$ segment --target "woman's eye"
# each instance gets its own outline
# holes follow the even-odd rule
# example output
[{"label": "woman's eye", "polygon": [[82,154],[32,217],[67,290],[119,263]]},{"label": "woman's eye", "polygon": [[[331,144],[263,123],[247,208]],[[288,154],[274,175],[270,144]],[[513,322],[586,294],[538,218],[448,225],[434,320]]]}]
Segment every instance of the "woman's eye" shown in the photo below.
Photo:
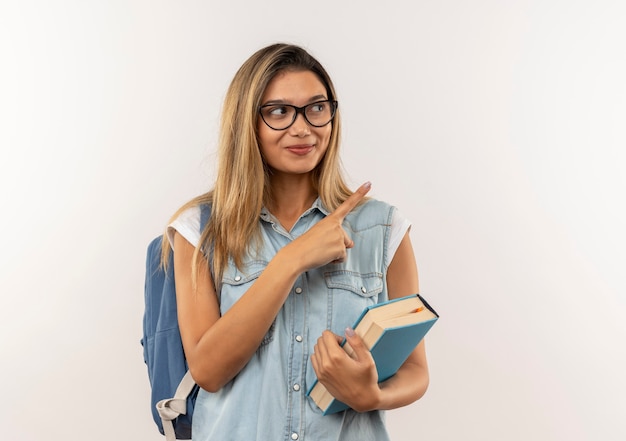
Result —
[{"label": "woman's eye", "polygon": [[325,103],[316,103],[311,106],[311,111],[316,113],[323,112],[325,107]]},{"label": "woman's eye", "polygon": [[272,107],[268,109],[268,114],[273,117],[278,117],[286,115],[288,113],[288,109],[283,106],[279,106],[281,107]]}]

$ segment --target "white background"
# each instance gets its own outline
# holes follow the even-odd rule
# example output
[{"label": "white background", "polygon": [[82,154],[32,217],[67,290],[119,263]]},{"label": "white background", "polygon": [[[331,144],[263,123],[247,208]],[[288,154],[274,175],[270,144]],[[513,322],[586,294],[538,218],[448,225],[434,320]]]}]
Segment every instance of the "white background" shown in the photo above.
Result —
[{"label": "white background", "polygon": [[622,0],[579,0],[298,1],[23,1],[0,4],[0,200],[2,204],[0,270],[1,438],[9,440],[161,440],[149,412],[147,376],[140,347],[145,249],[177,207],[211,186],[219,111],[227,85],[241,63],[255,50],[279,40],[305,45],[327,67],[337,86],[344,119],[343,161],[353,187],[368,179],[373,182],[372,196],[394,203],[413,222],[412,237],[420,270],[422,292],[442,316],[427,338],[432,385],[423,400],[387,415],[393,440],[626,440],[626,283],[624,279],[626,164],[626,6]]}]

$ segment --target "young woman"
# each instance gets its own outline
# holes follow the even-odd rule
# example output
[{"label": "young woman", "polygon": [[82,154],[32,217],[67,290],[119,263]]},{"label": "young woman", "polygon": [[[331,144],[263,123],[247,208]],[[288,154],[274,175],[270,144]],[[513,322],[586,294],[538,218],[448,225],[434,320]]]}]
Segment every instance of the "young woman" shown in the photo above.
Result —
[{"label": "young woman", "polygon": [[[366,305],[419,292],[417,270],[408,232],[410,224],[393,207],[365,196],[371,187],[368,182],[352,193],[342,178],[339,156],[340,115],[334,86],[322,65],[301,47],[277,43],[256,52],[239,68],[227,92],[222,115],[218,174],[213,189],[183,206],[175,215],[166,235],[173,250],[179,321],[184,348],[193,378],[201,387],[193,413],[193,440],[359,440],[388,440],[382,411],[410,404],[424,395],[428,384],[428,370],[423,342],[416,348],[395,376],[379,385],[372,357],[350,327]],[[325,416],[305,393],[317,378],[337,398],[350,406],[349,410]],[[357,354],[351,359],[339,345],[344,335]],[[201,227],[200,205],[211,207],[206,227]]]}]

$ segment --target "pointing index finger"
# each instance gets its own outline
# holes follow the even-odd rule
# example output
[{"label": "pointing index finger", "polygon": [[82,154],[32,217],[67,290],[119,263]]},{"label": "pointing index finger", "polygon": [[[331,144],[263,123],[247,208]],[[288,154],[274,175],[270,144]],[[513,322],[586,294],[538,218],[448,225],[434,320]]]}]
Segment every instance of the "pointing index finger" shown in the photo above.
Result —
[{"label": "pointing index finger", "polygon": [[369,191],[371,188],[371,182],[368,181],[360,186],[357,190],[340,205],[332,214],[343,219],[346,215],[352,211]]}]

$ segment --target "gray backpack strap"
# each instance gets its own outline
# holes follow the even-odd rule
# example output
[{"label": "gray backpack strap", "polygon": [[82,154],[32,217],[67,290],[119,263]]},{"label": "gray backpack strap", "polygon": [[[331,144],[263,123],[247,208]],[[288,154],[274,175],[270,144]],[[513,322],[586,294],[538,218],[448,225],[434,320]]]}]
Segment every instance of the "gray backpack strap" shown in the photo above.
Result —
[{"label": "gray backpack strap", "polygon": [[186,410],[187,398],[192,391],[196,384],[188,370],[187,372],[179,384],[173,398],[166,399],[159,401],[156,405],[157,410],[161,418],[166,441],[175,441],[176,437],[172,421],[182,414],[186,414]]}]

